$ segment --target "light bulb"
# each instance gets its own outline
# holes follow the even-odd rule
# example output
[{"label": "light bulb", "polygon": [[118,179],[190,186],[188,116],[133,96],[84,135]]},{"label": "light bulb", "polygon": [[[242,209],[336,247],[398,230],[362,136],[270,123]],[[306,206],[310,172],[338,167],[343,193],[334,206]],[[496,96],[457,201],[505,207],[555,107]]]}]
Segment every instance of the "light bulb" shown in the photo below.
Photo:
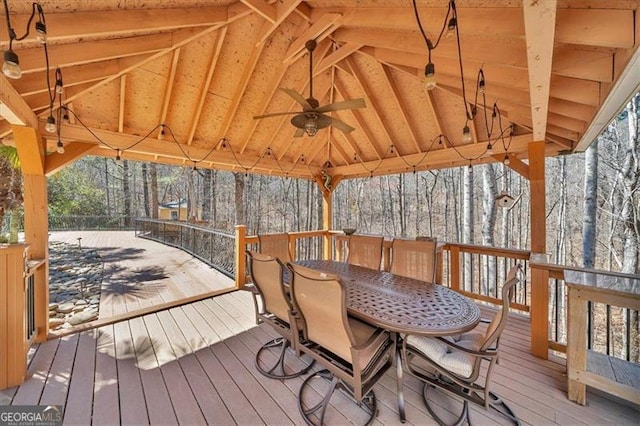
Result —
[{"label": "light bulb", "polygon": [[35,24],[36,33],[36,37],[38,41],[42,44],[46,44],[47,42],[47,37],[46,26],[43,22],[39,21]]},{"label": "light bulb", "polygon": [[121,159],[121,151],[122,150],[118,149],[116,155],[116,160],[118,163]]},{"label": "light bulb", "polygon": [[317,134],[318,128],[315,119],[311,118],[313,119],[310,119],[305,122],[304,129],[308,136],[312,137],[316,135]]},{"label": "light bulb", "polygon": [[425,79],[424,84],[426,89],[429,90],[433,90],[436,86],[437,85],[435,75],[435,68],[434,63],[430,62],[426,65],[425,70]]},{"label": "light bulb", "polygon": [[456,28],[457,24],[457,21],[455,17],[452,17],[449,21],[448,23],[447,30],[445,37],[448,38],[452,38],[455,33]]},{"label": "light bulb", "polygon": [[70,122],[69,116],[67,112],[65,110],[65,114],[64,112],[62,119],[65,124],[69,124]]},{"label": "light bulb", "polygon": [[478,88],[479,92],[482,94],[486,93],[485,92],[485,81],[486,80],[482,79],[479,81]]},{"label": "light bulb", "polygon": [[4,52],[4,61],[2,71],[5,76],[9,78],[16,79],[21,78],[21,70],[19,64],[19,59],[17,54],[10,49]]},{"label": "light bulb", "polygon": [[64,154],[65,150],[63,143],[59,140],[57,143],[56,151],[60,154]]},{"label": "light bulb", "polygon": [[64,92],[64,88],[61,81],[57,81],[55,86],[55,90],[57,94],[63,94]]},{"label": "light bulb", "polygon": [[492,144],[490,143],[488,143],[487,148],[487,155],[493,155],[493,151]]},{"label": "light bulb", "polygon": [[55,133],[57,129],[54,117],[51,114],[47,119],[46,125],[45,126],[45,130],[50,133]]},{"label": "light bulb", "polygon": [[471,132],[469,126],[467,125],[465,125],[463,129],[462,142],[467,143],[471,142],[472,140]]},{"label": "light bulb", "polygon": [[506,154],[503,162],[505,166],[510,164],[510,160],[508,154]]}]

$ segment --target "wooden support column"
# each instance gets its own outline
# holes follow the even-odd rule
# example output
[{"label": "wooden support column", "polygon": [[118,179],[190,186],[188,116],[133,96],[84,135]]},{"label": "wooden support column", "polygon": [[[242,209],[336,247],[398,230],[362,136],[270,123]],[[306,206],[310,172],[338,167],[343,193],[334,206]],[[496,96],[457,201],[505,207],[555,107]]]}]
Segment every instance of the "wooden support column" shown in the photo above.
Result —
[{"label": "wooden support column", "polygon": [[342,176],[333,176],[328,179],[329,185],[327,181],[320,175],[314,177],[323,197],[323,230],[325,231],[323,247],[323,259],[328,260],[332,260],[332,238],[329,232],[333,228],[332,219],[333,202],[332,193],[342,179]]},{"label": "wooden support column", "polygon": [[[546,208],[545,173],[545,141],[537,141],[529,144],[529,169],[531,212],[531,253],[546,254]],[[531,350],[532,354],[544,359],[548,359],[548,315],[549,305],[548,272],[538,268],[531,268]]]},{"label": "wooden support column", "polygon": [[44,259],[46,263],[35,272],[35,341],[40,342],[46,341],[49,329],[49,313],[48,248],[48,216],[47,179],[45,175],[45,144],[37,129],[30,127],[12,125],[12,130],[15,137],[16,146],[23,175],[24,201],[24,220],[25,242],[30,246],[28,254],[30,259]]},{"label": "wooden support column", "polygon": [[237,289],[242,289],[246,282],[246,258],[245,254],[246,246],[246,225],[235,225],[235,261],[236,265],[235,284]]}]

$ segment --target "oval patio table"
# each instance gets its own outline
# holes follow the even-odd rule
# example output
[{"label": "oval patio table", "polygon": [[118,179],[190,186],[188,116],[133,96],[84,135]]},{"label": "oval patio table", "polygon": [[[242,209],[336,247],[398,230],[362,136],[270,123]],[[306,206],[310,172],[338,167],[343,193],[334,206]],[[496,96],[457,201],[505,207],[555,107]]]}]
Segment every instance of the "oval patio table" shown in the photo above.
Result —
[{"label": "oval patio table", "polygon": [[[341,262],[320,260],[295,261],[295,263],[309,268],[338,276],[345,286],[347,295],[347,309],[349,314],[371,324],[395,333],[398,337],[402,334],[416,334],[428,336],[445,336],[459,334],[473,329],[480,322],[480,310],[472,300],[444,286],[395,275],[388,272],[370,269]],[[402,387],[402,366],[400,356],[400,344],[396,344],[396,368],[398,384],[398,402],[400,418],[405,422],[404,401]]]}]

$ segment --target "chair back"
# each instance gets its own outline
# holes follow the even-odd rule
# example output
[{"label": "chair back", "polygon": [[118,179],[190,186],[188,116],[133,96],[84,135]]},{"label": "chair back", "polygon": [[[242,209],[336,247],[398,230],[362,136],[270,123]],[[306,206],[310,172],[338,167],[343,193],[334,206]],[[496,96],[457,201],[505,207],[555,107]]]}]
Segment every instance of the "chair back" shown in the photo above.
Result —
[{"label": "chair back", "polygon": [[346,310],[346,298],[344,288],[338,277],[293,264],[287,264],[293,272],[292,288],[293,304],[295,309],[303,318],[305,338],[327,349],[350,363],[353,363],[351,349],[355,340],[348,322]]},{"label": "chair back", "polygon": [[293,261],[290,250],[289,241],[289,237],[287,233],[281,233],[277,234],[272,234],[258,235],[259,243],[260,253],[265,254],[280,259],[280,261],[284,263]]},{"label": "chair back", "polygon": [[392,249],[391,254],[392,258],[391,262],[390,273],[431,283],[435,283],[435,276],[436,250],[437,240],[434,238],[426,240],[414,240],[394,239],[392,243]]},{"label": "chair back", "polygon": [[484,351],[489,348],[497,346],[498,339],[506,326],[511,300],[515,292],[515,287],[520,281],[517,274],[521,267],[519,264],[515,264],[508,272],[506,280],[503,285],[502,290],[502,307],[496,312],[485,333],[485,339],[479,350]]},{"label": "chair back", "polygon": [[348,243],[348,248],[347,263],[354,265],[366,267],[372,269],[379,270],[381,265],[382,257],[383,237],[355,235],[350,235]]},{"label": "chair back", "polygon": [[291,308],[291,302],[286,294],[284,285],[282,280],[283,272],[283,265],[278,258],[263,254],[251,251],[246,251],[249,261],[249,272],[253,283],[262,297],[264,304],[264,311],[272,314],[288,324],[289,322],[289,315],[288,313]]}]

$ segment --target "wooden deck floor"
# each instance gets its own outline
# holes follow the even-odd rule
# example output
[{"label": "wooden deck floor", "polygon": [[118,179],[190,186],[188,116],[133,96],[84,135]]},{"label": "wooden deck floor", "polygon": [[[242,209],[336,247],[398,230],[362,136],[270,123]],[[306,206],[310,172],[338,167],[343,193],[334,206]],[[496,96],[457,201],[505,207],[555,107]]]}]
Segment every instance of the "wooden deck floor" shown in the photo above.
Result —
[{"label": "wooden deck floor", "polygon": [[80,237],[82,248],[96,248],[104,264],[99,319],[105,319],[115,315],[131,312],[151,306],[174,301],[222,289],[234,287],[233,280],[179,249],[135,236],[133,231],[67,231],[63,232],[51,232],[49,241],[59,241],[77,245]]},{"label": "wooden deck floor", "polygon": [[[0,391],[0,405],[22,405],[27,404],[64,405],[64,424],[243,424],[302,424],[295,399],[302,379],[282,381],[265,378],[254,367],[254,354],[260,345],[275,335],[266,325],[255,327],[251,300],[248,292],[238,291],[209,299],[52,340],[35,347],[30,362],[30,378],[20,387]],[[535,358],[528,353],[529,323],[523,319],[513,316],[501,342],[502,358],[495,372],[496,384],[494,390],[508,401],[525,424],[637,424],[640,413],[638,409],[616,403],[592,392],[588,392],[588,406],[583,407],[567,400],[565,368],[560,364]],[[395,373],[390,370],[374,388],[379,401],[377,424],[398,424]],[[435,424],[422,404],[419,382],[408,377],[406,387],[408,424]],[[327,424],[363,424],[358,410],[339,395],[327,416]],[[503,419],[489,412],[474,407],[472,417],[475,424],[505,423]]]}]

